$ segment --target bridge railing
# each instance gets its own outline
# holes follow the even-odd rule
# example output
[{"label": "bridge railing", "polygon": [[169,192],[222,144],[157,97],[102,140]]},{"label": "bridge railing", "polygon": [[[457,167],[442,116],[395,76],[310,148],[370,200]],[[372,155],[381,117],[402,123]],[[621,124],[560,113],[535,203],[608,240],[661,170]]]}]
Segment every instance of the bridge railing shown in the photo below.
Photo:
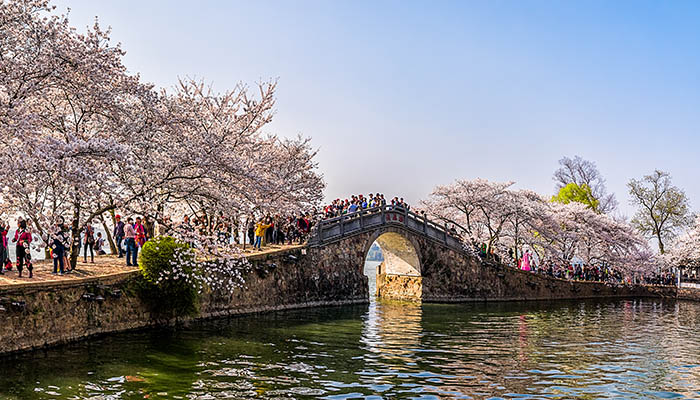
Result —
[{"label": "bridge railing", "polygon": [[388,225],[401,226],[416,233],[421,234],[455,249],[463,251],[462,241],[450,234],[446,226],[437,224],[429,220],[426,216],[417,214],[403,207],[387,205],[365,209],[337,217],[319,221],[314,233],[309,240],[310,245],[321,245],[325,243],[338,240],[346,236]]}]

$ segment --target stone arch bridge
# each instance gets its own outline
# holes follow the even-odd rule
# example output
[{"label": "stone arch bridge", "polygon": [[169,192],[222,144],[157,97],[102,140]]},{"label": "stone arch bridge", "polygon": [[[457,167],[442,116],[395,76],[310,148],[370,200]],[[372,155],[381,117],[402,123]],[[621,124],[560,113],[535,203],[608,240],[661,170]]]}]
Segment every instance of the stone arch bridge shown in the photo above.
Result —
[{"label": "stone arch bridge", "polygon": [[308,243],[307,259],[329,283],[340,276],[346,282],[355,282],[347,295],[350,299],[368,295],[367,280],[363,273],[365,260],[370,247],[376,240],[384,255],[384,261],[377,269],[377,295],[381,297],[432,302],[456,302],[494,300],[536,300],[604,297],[657,296],[647,288],[639,286],[613,286],[600,283],[570,281],[548,277],[482,260],[466,251],[461,241],[449,233],[446,228],[404,208],[387,205],[361,211],[322,221],[316,226]]}]

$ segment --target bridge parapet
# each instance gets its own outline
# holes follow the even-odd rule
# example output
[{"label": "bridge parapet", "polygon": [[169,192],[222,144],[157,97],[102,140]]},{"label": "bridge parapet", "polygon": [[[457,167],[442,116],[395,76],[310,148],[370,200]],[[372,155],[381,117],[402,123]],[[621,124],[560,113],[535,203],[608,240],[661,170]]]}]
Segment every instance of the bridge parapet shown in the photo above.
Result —
[{"label": "bridge parapet", "polygon": [[460,252],[465,252],[461,240],[450,234],[445,225],[441,226],[429,220],[424,215],[420,215],[400,206],[385,205],[377,207],[365,209],[330,219],[320,221],[308,243],[312,246],[319,246],[340,240],[346,237],[371,231],[388,226],[400,226],[414,233],[428,238]]}]

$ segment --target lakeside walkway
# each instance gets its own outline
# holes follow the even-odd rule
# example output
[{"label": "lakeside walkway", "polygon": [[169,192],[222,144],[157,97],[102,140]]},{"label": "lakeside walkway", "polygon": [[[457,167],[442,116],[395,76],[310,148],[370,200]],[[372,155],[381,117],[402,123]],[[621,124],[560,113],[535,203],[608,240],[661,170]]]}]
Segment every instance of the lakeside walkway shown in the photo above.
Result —
[{"label": "lakeside walkway", "polygon": [[[102,278],[124,275],[138,271],[138,267],[132,267],[126,266],[125,259],[111,255],[95,256],[95,263],[84,263],[81,255],[78,261],[75,271],[60,276],[52,274],[53,268],[52,260],[39,260],[34,262],[34,278],[28,278],[28,272],[25,267],[22,278],[19,278],[16,267],[0,276],[0,290],[49,285],[59,285],[64,282],[72,284]],[[305,247],[305,245],[270,245],[257,252],[251,246],[247,246],[244,255],[249,258],[255,258],[293,249]]]}]

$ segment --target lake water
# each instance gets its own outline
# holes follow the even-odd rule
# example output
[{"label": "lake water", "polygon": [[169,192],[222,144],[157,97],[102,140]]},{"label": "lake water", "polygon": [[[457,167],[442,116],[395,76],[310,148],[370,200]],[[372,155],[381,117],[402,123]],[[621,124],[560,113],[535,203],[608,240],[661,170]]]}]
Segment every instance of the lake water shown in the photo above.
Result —
[{"label": "lake water", "polygon": [[0,360],[0,399],[120,399],[319,398],[336,399],[359,398],[412,398],[421,399],[468,398],[599,399],[700,398],[700,303],[653,300],[621,300],[617,301],[430,305],[374,301],[369,305],[292,311],[206,322],[182,331],[148,331],[121,334]]}]

